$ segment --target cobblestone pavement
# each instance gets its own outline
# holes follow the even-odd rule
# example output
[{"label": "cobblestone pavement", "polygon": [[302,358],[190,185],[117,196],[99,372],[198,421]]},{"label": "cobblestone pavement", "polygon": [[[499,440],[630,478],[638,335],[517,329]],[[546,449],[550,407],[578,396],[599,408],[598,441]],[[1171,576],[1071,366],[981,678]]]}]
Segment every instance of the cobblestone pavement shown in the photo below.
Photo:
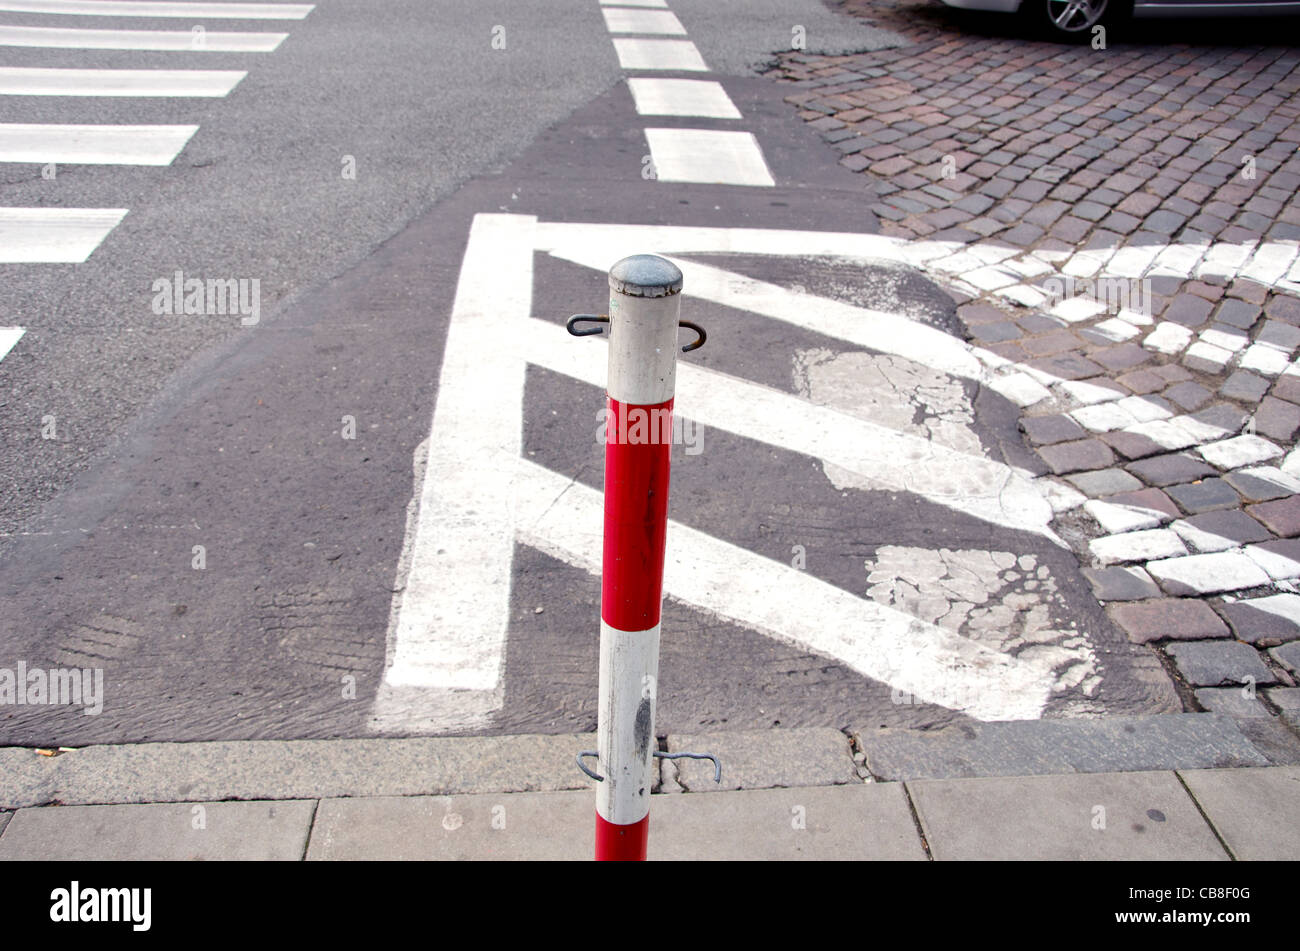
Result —
[{"label": "cobblestone pavement", "polygon": [[1073,545],[1107,614],[1136,642],[1153,644],[1178,677],[1187,707],[1254,717],[1297,708],[1300,659],[1300,378],[1300,48],[1244,45],[1255,36],[1297,36],[1273,27],[1136,23],[1112,29],[1105,50],[1027,38],[1011,17],[950,10],[935,0],[844,0],[843,9],[907,36],[913,46],[845,57],[784,53],[771,74],[791,86],[788,100],[874,189],[883,231],[907,247],[903,256],[952,290],[970,340],[1000,391],[1022,407],[1021,429],[1041,460],[1060,535]]}]

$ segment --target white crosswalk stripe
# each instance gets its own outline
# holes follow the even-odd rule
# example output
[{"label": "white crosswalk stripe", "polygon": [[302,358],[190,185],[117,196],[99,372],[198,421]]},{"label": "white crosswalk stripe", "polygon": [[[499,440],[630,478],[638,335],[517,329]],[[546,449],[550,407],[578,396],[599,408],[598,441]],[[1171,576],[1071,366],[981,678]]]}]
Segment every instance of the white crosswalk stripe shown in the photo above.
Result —
[{"label": "white crosswalk stripe", "polygon": [[653,70],[709,71],[695,44],[687,40],[643,39],[638,38],[614,38],[613,43],[622,69]]},{"label": "white crosswalk stripe", "polygon": [[246,75],[246,71],[226,70],[154,70],[17,67],[0,67],[0,95],[15,95],[111,97],[226,97]]},{"label": "white crosswalk stripe", "polygon": [[602,11],[608,31],[612,33],[685,36],[687,32],[674,13],[667,11],[636,10],[613,8],[607,8]]},{"label": "white crosswalk stripe", "polygon": [[719,82],[707,80],[646,78],[629,78],[627,82],[639,114],[644,115],[738,119],[743,117]]},{"label": "white crosswalk stripe", "polygon": [[157,2],[153,0],[0,0],[0,11],[29,13],[126,17],[205,19],[304,19],[314,8],[314,4],[300,4],[265,2],[246,3],[242,2]]},{"label": "white crosswalk stripe", "polygon": [[0,208],[0,263],[79,263],[85,261],[127,213],[127,209],[15,208]]},{"label": "white crosswalk stripe", "polygon": [[668,182],[703,183],[770,187],[776,185],[756,139],[750,132],[720,130],[647,128],[645,132],[658,180]]},{"label": "white crosswalk stripe", "polygon": [[[68,124],[0,123],[0,162],[33,163],[52,167],[62,164],[168,166],[198,131],[198,125]],[[244,70],[15,67],[0,67],[0,96],[151,98],[224,98],[248,75]],[[217,30],[210,31],[201,25],[169,30],[67,27],[0,24],[0,46],[46,49],[155,51],[186,53],[274,52],[287,37],[288,33]],[[0,208],[0,263],[79,263],[85,261],[127,214],[127,208]],[[161,19],[302,20],[315,5],[266,2],[160,2],[156,0],[0,0],[0,11],[77,16],[144,17]]]},{"label": "white crosswalk stripe", "polygon": [[165,166],[170,164],[198,129],[197,125],[71,125],[49,124],[0,124],[0,162],[132,165]]},{"label": "white crosswalk stripe", "polygon": [[273,52],[288,35],[283,33],[228,32],[209,31],[201,28],[192,30],[176,31],[23,27],[19,26],[0,26],[0,46],[48,48],[132,50],[148,51]]}]

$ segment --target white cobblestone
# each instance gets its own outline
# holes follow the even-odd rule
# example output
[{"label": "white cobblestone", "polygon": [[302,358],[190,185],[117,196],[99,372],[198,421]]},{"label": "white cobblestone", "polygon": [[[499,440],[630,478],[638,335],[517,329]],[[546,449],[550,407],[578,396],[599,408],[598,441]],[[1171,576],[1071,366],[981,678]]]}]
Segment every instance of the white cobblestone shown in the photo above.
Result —
[{"label": "white cobblestone", "polygon": [[1149,314],[1140,312],[1129,308],[1123,308],[1116,314],[1117,318],[1133,325],[1141,327],[1154,325],[1153,319]]},{"label": "white cobblestone", "polygon": [[1276,376],[1282,373],[1287,367],[1289,360],[1288,353],[1269,344],[1255,343],[1246,349],[1239,363],[1240,367],[1267,376]]},{"label": "white cobblestone", "polygon": [[1187,428],[1179,424],[1180,417],[1168,420],[1159,420],[1137,424],[1127,428],[1123,431],[1147,437],[1166,450],[1175,451],[1197,444],[1198,440],[1190,434]]},{"label": "white cobblestone", "polygon": [[1275,459],[1283,454],[1283,450],[1275,444],[1262,437],[1246,434],[1203,446],[1197,451],[1206,461],[1221,469],[1234,469]]},{"label": "white cobblestone", "polygon": [[990,380],[988,386],[1020,407],[1027,407],[1051,396],[1051,391],[1025,373],[1019,372]]},{"label": "white cobblestone", "polygon": [[1197,594],[1202,595],[1267,585],[1271,579],[1266,571],[1243,551],[1238,549],[1217,553],[1191,555],[1150,562],[1146,567],[1149,573],[1171,594]]},{"label": "white cobblestone", "polygon": [[1250,342],[1246,333],[1235,328],[1227,329],[1212,327],[1200,332],[1199,340],[1228,351],[1234,353],[1242,349]]},{"label": "white cobblestone", "polygon": [[[1084,297],[1069,297],[1062,300],[1050,309],[1050,313],[1062,319],[1072,323],[1088,319],[1104,312],[1105,307],[1098,302]],[[1078,276],[1089,276],[1087,275],[1074,275]]]},{"label": "white cobblestone", "polygon": [[1101,537],[1090,542],[1089,547],[1093,556],[1104,565],[1169,558],[1186,555],[1188,551],[1178,535],[1167,529],[1154,529]]},{"label": "white cobblestone", "polygon": [[1169,418],[1172,414],[1169,410],[1150,399],[1135,395],[1121,399],[1115,405],[1131,414],[1136,422],[1147,422]]},{"label": "white cobblestone", "polygon": [[1220,373],[1232,358],[1232,352],[1216,345],[1203,341],[1198,341],[1189,347],[1183,358],[1183,363],[1191,369],[1209,373]]},{"label": "white cobblestone", "polygon": [[1131,324],[1117,318],[1110,318],[1094,325],[1090,329],[1108,339],[1117,342],[1122,342],[1136,336],[1139,331]]},{"label": "white cobblestone", "polygon": [[1145,338],[1142,345],[1147,348],[1164,354],[1173,355],[1180,353],[1190,342],[1192,338],[1192,332],[1185,327],[1170,321],[1165,321],[1158,324],[1155,329]]},{"label": "white cobblestone", "polygon": [[1107,432],[1133,425],[1136,421],[1132,414],[1121,407],[1122,401],[1100,403],[1078,409],[1069,414],[1073,418],[1081,425],[1094,432]]},{"label": "white cobblestone", "polygon": [[1236,540],[1217,535],[1196,527],[1183,520],[1179,520],[1172,523],[1169,527],[1175,532],[1198,553],[1206,553],[1224,551],[1234,548],[1239,544]]},{"label": "white cobblestone", "polygon": [[1246,555],[1268,574],[1271,579],[1277,581],[1300,577],[1300,562],[1264,548],[1258,545],[1249,545],[1244,550]]},{"label": "white cobblestone", "polygon": [[1084,505],[1085,510],[1095,519],[1107,534],[1117,534],[1146,529],[1155,528],[1171,517],[1159,510],[1089,499]]}]

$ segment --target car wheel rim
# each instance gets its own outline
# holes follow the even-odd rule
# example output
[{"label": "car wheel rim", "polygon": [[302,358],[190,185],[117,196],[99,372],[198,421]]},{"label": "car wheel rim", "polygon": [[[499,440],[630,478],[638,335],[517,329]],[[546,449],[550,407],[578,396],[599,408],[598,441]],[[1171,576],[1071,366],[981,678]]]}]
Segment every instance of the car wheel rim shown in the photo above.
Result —
[{"label": "car wheel rim", "polygon": [[1073,33],[1088,29],[1096,23],[1104,12],[1107,0],[1047,0],[1047,14],[1054,27],[1062,32]]}]

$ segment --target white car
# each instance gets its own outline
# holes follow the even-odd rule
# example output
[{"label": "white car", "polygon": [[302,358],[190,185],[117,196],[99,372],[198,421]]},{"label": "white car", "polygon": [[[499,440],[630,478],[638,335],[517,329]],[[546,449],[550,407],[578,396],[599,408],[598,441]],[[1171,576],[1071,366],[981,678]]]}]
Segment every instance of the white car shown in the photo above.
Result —
[{"label": "white car", "polygon": [[1109,17],[1123,13],[1138,17],[1169,17],[1277,15],[1300,14],[1300,0],[943,0],[951,7],[1012,13],[1024,12],[1059,36],[1070,38],[1090,35],[1093,27]]}]

